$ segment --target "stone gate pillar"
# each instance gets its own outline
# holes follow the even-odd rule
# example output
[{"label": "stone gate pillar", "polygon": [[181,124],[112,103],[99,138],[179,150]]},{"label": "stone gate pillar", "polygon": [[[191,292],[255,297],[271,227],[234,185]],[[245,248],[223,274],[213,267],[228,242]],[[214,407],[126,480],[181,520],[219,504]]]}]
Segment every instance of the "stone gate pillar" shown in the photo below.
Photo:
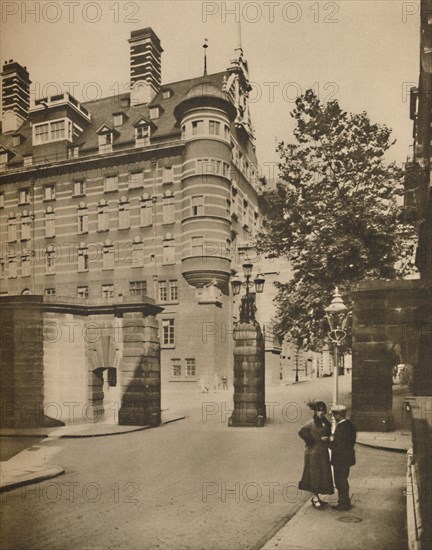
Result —
[{"label": "stone gate pillar", "polygon": [[229,426],[264,426],[266,416],[265,405],[265,377],[264,342],[262,333],[258,323],[238,323],[234,329],[234,409],[228,423]]},{"label": "stone gate pillar", "polygon": [[370,281],[359,284],[357,291],[353,292],[354,305],[353,312],[352,417],[358,429],[364,431],[389,431],[394,429],[392,405],[392,368],[400,363],[410,366],[413,376],[410,386],[415,395],[427,395],[431,393],[432,361],[432,312],[431,287],[421,280],[396,280],[394,281]]},{"label": "stone gate pillar", "polygon": [[158,324],[154,315],[145,315],[141,312],[124,313],[122,326],[123,342],[123,354],[120,367],[122,390],[121,406],[119,412],[119,425],[145,425],[158,426],[161,421],[161,387],[160,364],[160,348],[158,336]]}]

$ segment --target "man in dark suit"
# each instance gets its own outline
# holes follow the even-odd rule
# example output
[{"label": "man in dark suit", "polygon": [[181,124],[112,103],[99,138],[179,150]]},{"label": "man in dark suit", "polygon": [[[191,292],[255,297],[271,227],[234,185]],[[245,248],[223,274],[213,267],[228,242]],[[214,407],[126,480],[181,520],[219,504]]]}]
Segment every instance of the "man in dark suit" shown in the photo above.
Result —
[{"label": "man in dark suit", "polygon": [[350,469],[355,463],[355,453],[354,448],[357,430],[353,424],[346,418],[347,408],[343,405],[335,405],[331,411],[336,421],[336,428],[334,434],[331,436],[329,445],[332,451],[332,457],[331,461],[334,471],[334,479],[336,487],[338,491],[338,505],[331,507],[336,510],[349,510],[351,506],[349,494],[349,485],[348,480]]}]

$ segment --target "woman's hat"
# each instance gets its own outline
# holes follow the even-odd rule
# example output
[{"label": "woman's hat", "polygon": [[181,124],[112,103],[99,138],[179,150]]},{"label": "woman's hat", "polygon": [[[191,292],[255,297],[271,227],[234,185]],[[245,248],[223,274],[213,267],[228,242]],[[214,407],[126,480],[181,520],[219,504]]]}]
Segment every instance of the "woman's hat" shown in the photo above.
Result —
[{"label": "woman's hat", "polygon": [[315,411],[320,411],[327,412],[327,407],[325,402],[321,401],[316,401],[318,402],[312,401],[311,401],[307,403],[308,407]]}]

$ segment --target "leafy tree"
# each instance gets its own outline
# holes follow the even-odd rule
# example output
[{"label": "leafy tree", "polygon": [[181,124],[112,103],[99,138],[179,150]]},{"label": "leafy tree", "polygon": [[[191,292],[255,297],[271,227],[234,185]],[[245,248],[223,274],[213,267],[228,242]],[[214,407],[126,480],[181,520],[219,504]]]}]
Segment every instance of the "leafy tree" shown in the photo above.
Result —
[{"label": "leafy tree", "polygon": [[358,281],[369,279],[392,279],[398,275],[396,264],[404,244],[401,234],[410,230],[401,224],[401,208],[397,202],[403,191],[403,171],[394,163],[387,163],[383,157],[392,144],[391,131],[387,126],[372,123],[366,113],[354,114],[343,111],[337,100],[322,104],[312,90],[308,90],[304,95],[298,98],[292,116],[295,120],[294,143],[280,143],[277,149],[281,157],[280,169],[281,181],[265,193],[268,210],[267,232],[260,239],[259,246],[262,251],[289,258],[295,275],[289,283],[278,285],[278,332],[280,336],[287,334],[293,339],[307,343],[308,348],[315,349],[322,344],[327,325],[323,321],[325,307],[330,303],[335,286],[339,287],[346,304],[350,305],[349,292]]}]

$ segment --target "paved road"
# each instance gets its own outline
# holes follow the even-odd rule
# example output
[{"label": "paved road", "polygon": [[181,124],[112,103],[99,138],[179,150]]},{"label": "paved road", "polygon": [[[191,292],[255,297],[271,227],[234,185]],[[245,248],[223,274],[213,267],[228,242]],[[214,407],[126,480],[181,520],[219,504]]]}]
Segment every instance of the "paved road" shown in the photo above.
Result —
[{"label": "paved road", "polygon": [[[302,472],[303,446],[297,435],[298,427],[311,415],[303,403],[310,397],[331,400],[331,379],[321,379],[267,391],[266,401],[273,403],[272,421],[264,428],[227,428],[227,419],[233,396],[228,392],[174,396],[167,397],[172,409],[187,409],[187,419],[152,430],[102,438],[89,439],[44,441],[43,445],[52,446],[54,455],[50,462],[63,466],[67,472],[59,478],[2,495],[2,549],[80,549],[183,550],[234,550],[256,548],[309,497],[297,491],[296,484]],[[359,469],[374,473],[368,468],[377,450],[361,450],[367,461]],[[346,392],[349,380],[341,379],[341,394]]]}]

